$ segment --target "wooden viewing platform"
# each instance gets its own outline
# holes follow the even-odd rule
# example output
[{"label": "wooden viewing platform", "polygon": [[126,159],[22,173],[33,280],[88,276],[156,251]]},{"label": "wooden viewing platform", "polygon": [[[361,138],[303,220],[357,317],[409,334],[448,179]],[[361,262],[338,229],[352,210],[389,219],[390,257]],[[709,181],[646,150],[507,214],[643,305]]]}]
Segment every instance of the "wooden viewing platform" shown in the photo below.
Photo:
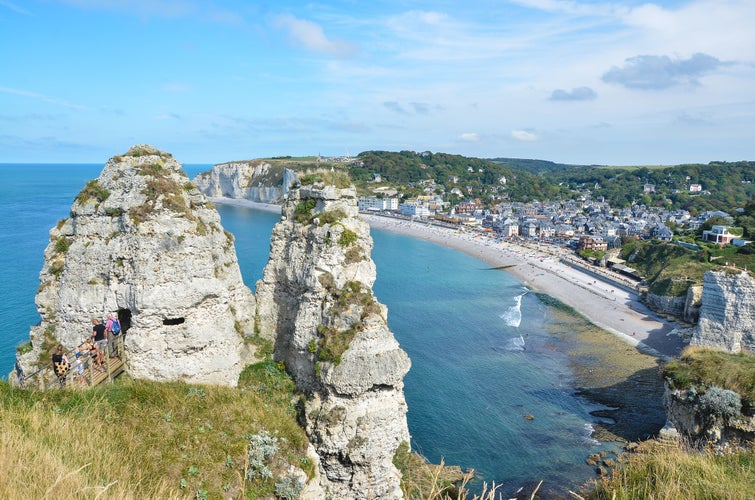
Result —
[{"label": "wooden viewing platform", "polygon": [[[88,352],[83,353],[78,349],[74,352],[66,352],[71,367],[66,378],[65,387],[89,387],[111,382],[118,376],[126,371],[126,354],[123,341],[123,334],[116,337],[118,357],[109,356],[110,346],[105,350],[102,370],[95,367],[91,360]],[[52,361],[35,372],[18,380],[21,387],[43,390],[55,387],[60,387],[60,381],[53,371]],[[81,353],[79,357],[75,357],[77,353]]]}]

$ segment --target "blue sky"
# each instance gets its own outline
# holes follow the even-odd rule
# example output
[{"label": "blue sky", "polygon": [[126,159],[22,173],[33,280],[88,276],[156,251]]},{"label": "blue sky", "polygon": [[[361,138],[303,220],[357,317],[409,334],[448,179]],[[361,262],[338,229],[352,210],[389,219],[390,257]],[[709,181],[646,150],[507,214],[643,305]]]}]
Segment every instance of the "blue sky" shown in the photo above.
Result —
[{"label": "blue sky", "polygon": [[480,157],[538,158],[567,163],[630,165],[755,159],[755,0],[594,1],[590,0],[369,1],[273,2],[181,0],[0,0],[0,162],[102,162],[140,142],[168,151],[183,163],[210,163],[279,155],[338,155],[374,149],[445,152]]}]

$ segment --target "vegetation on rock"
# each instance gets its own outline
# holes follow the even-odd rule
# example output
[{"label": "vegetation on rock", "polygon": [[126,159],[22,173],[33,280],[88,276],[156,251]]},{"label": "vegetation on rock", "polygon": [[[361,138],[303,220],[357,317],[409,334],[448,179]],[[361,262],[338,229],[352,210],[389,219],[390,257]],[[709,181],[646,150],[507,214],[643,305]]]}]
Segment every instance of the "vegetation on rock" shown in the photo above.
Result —
[{"label": "vegetation on rock", "polygon": [[[669,382],[671,388],[679,390],[694,389],[696,393],[703,393],[706,389],[715,387],[721,404],[726,404],[727,395],[720,393],[722,388],[730,391],[734,391],[740,395],[744,411],[748,413],[755,411],[755,356],[747,353],[733,354],[717,350],[699,347],[689,347],[684,350],[679,360],[666,364],[663,369],[663,373]],[[710,401],[711,406],[719,403]]]},{"label": "vegetation on rock", "polygon": [[90,199],[94,199],[98,203],[105,201],[110,195],[109,191],[99,184],[98,180],[94,179],[95,180],[88,181],[85,186],[78,194],[75,199],[77,201],[82,204],[87,203]]}]

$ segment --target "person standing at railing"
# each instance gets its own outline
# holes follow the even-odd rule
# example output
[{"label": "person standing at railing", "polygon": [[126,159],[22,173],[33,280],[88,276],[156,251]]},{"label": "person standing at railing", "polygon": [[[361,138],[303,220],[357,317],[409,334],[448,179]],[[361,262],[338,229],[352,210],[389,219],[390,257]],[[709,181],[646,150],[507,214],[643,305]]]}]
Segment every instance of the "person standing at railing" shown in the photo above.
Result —
[{"label": "person standing at railing", "polygon": [[121,330],[119,320],[113,315],[115,314],[109,313],[105,325],[106,330],[107,334],[108,345],[110,346],[110,357],[118,357],[119,355],[118,350],[117,335],[119,335]]},{"label": "person standing at railing", "polygon": [[102,357],[104,357],[107,348],[108,342],[106,334],[106,329],[105,325],[101,324],[97,319],[93,319],[92,322],[93,326],[92,331],[92,338],[98,350],[98,354],[100,369],[102,366]]},{"label": "person standing at railing", "polygon": [[58,378],[61,389],[66,386],[66,378],[70,369],[70,364],[66,354],[62,345],[59,344],[52,356],[53,370]]}]

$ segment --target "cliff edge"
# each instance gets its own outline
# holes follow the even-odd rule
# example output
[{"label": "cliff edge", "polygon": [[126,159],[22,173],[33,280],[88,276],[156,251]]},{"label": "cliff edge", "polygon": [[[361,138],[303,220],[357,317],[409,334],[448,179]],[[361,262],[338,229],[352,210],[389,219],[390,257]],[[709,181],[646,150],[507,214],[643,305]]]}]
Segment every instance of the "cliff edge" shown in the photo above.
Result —
[{"label": "cliff edge", "polygon": [[729,270],[719,271],[707,271],[704,276],[699,320],[690,343],[696,345],[716,347],[734,353],[744,351],[755,354],[755,281],[748,272]]},{"label": "cliff edge", "polygon": [[315,183],[292,190],[284,203],[281,219],[273,229],[270,258],[256,292],[260,332],[275,341],[275,358],[285,364],[299,388],[307,397],[304,409],[304,425],[320,459],[321,486],[325,495],[335,498],[402,498],[400,475],[391,461],[400,444],[409,440],[402,380],[410,366],[409,358],[399,346],[386,322],[387,308],[375,300],[371,290],[376,277],[375,265],[370,257],[372,242],[368,224],[358,217],[356,190],[352,188],[340,189]]},{"label": "cliff edge", "polygon": [[215,165],[210,171],[201,173],[194,178],[193,182],[202,193],[210,197],[222,197],[236,199],[241,199],[264,203],[280,203],[283,199],[291,186],[297,179],[297,175],[294,171],[279,165],[273,165],[262,160],[248,161],[231,162]]}]

